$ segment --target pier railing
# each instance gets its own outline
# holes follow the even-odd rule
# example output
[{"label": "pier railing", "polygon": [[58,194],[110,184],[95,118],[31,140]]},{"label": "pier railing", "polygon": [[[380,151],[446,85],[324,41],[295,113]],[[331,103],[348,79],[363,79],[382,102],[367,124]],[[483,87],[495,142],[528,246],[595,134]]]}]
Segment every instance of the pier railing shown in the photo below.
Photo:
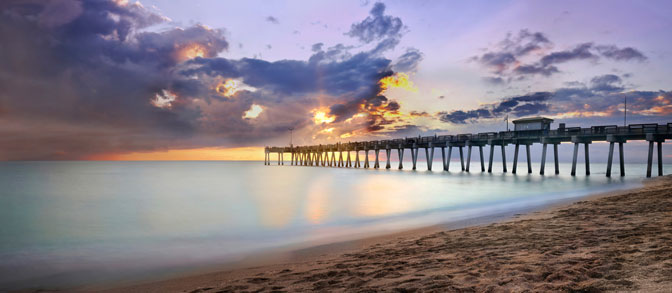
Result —
[{"label": "pier railing", "polygon": [[[364,169],[369,167],[369,151],[374,151],[375,157],[374,168],[380,168],[379,155],[380,150],[385,150],[387,161],[386,168],[390,168],[390,156],[392,150],[397,150],[399,161],[399,169],[403,168],[403,157],[405,149],[411,149],[413,169],[416,169],[419,148],[425,150],[428,169],[431,170],[434,151],[435,147],[441,149],[444,170],[448,171],[453,147],[458,147],[463,171],[469,172],[472,146],[479,147],[481,171],[485,171],[482,147],[490,145],[490,154],[488,172],[491,172],[495,146],[500,146],[504,172],[508,172],[504,146],[511,144],[515,145],[512,173],[516,174],[519,148],[522,144],[526,147],[528,166],[528,173],[532,172],[529,154],[530,145],[540,142],[543,146],[540,174],[544,174],[547,146],[552,145],[554,149],[555,173],[559,174],[558,163],[558,144],[565,142],[575,143],[571,175],[575,176],[579,144],[584,144],[586,174],[590,175],[589,144],[595,141],[605,141],[610,143],[607,167],[607,177],[611,176],[614,145],[618,143],[621,176],[625,175],[624,164],[623,144],[632,140],[643,140],[649,142],[647,177],[651,176],[654,143],[657,143],[657,159],[658,175],[662,175],[662,143],[667,139],[672,138],[672,123],[665,124],[631,124],[626,126],[608,125],[593,126],[588,128],[574,127],[560,128],[552,130],[537,130],[492,132],[410,137],[382,140],[365,141],[305,146],[265,147],[265,164],[270,165],[270,153],[278,153],[278,165],[284,165],[284,153],[291,154],[290,165],[311,166],[350,167],[360,168],[359,151],[365,152]],[[465,168],[463,150],[464,146],[468,149],[467,163]],[[351,152],[355,153],[354,164],[351,158]],[[345,151],[347,159],[342,158]]]}]

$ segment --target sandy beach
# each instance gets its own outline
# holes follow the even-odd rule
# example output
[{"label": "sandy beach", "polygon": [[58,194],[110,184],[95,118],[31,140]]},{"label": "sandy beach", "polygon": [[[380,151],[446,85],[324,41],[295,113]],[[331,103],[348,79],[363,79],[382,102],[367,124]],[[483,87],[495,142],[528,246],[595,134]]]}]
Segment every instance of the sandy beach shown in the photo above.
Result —
[{"label": "sandy beach", "polygon": [[384,291],[413,292],[524,292],[558,291],[579,292],[624,291],[668,292],[672,286],[672,177],[667,176],[645,181],[643,188],[592,197],[573,203],[523,215],[497,223],[450,230],[434,227],[363,240],[348,244],[303,251],[276,263],[176,279],[115,289],[111,292],[240,292],[327,291],[356,292]]}]

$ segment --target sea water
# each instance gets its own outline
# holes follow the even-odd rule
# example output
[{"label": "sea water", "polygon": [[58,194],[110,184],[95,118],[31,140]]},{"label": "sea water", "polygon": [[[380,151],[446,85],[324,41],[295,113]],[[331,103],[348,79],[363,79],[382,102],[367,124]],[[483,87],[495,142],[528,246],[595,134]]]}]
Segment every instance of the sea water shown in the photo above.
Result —
[{"label": "sea water", "polygon": [[[366,169],[264,165],[260,162],[93,162],[0,162],[0,289],[83,287],[164,278],[235,261],[278,248],[331,242],[441,223],[525,210],[593,193],[638,186],[645,172],[645,165],[626,164],[627,177],[619,177],[618,163],[614,167],[614,178],[606,178],[604,164],[591,164],[592,175],[584,176],[584,165],[578,164],[576,177],[569,176],[570,165],[561,163],[561,175],[554,175],[552,160],[546,167],[546,176],[539,176],[536,162],[533,174],[528,174],[525,162],[519,163],[517,175],[502,172],[501,164],[496,163],[492,173],[480,172],[480,163],[472,161],[471,173],[460,172],[459,161],[451,163],[451,172],[443,172],[440,160],[434,163],[434,171],[427,171],[426,164],[418,163],[418,171],[411,171],[407,161],[403,170],[391,169]],[[672,170],[666,165],[666,174]]]}]

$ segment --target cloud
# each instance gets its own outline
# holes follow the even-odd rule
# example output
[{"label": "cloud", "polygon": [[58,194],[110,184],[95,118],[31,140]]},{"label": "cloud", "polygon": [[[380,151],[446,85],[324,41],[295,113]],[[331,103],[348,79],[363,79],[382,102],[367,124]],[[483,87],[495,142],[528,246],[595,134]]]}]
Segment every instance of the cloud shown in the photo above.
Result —
[{"label": "cloud", "polygon": [[536,114],[547,109],[546,101],[550,98],[552,94],[548,92],[538,92],[527,95],[505,98],[496,103],[485,105],[477,109],[465,111],[459,110],[448,112],[441,112],[438,114],[440,121],[456,124],[463,124],[481,119],[488,119],[498,117],[510,113],[516,116],[524,116]]},{"label": "cloud", "polygon": [[614,45],[596,45],[591,42],[581,43],[568,50],[550,51],[554,44],[541,32],[531,32],[527,30],[520,30],[516,36],[509,34],[493,48],[478,56],[474,56],[470,60],[477,62],[495,74],[501,77],[517,77],[508,79],[507,81],[520,79],[521,77],[538,75],[548,77],[561,72],[557,65],[573,61],[584,61],[597,62],[601,57],[616,61],[645,61],[647,56],[632,47],[620,48]]},{"label": "cloud", "polygon": [[505,81],[503,78],[499,77],[483,77],[483,80],[487,83],[494,85],[501,85],[505,83]]},{"label": "cloud", "polygon": [[519,117],[542,115],[559,118],[613,117],[622,115],[621,103],[626,96],[629,102],[628,107],[629,116],[637,117],[656,116],[664,116],[672,114],[672,91],[636,91],[622,92],[625,88],[620,77],[610,74],[593,77],[587,87],[581,82],[567,83],[568,87],[559,88],[549,92],[538,92],[526,95],[502,98],[497,102],[483,105],[475,109],[467,110],[457,110],[449,112],[440,112],[435,115],[442,121],[454,124],[476,123],[485,120],[499,118],[508,115]]},{"label": "cloud", "polygon": [[[305,137],[322,130],[322,126],[313,124],[312,110],[323,107],[338,120],[329,125],[344,135],[367,134],[373,131],[393,131],[403,120],[399,118],[400,104],[384,96],[378,80],[394,74],[392,62],[374,51],[351,53],[352,47],[337,45],[324,49],[322,44],[313,46],[313,55],[307,60],[290,60],[268,61],[254,58],[232,59],[221,57],[230,45],[223,32],[201,24],[158,31],[151,26],[165,22],[166,18],[150,11],[138,4],[121,4],[111,1],[61,1],[63,14],[48,12],[56,2],[12,3],[0,6],[0,37],[3,41],[0,63],[0,143],[3,147],[0,160],[19,159],[79,159],[98,154],[214,146],[242,146],[257,145],[285,136],[287,127],[293,127]],[[254,119],[242,118],[254,105],[263,108]],[[370,17],[388,19],[378,5]]]},{"label": "cloud", "polygon": [[638,50],[631,47],[621,48],[611,45],[605,45],[601,46],[597,46],[597,50],[602,56],[618,61],[628,61],[633,60],[641,62],[647,60],[646,56]]},{"label": "cloud", "polygon": [[525,56],[539,50],[550,48],[552,44],[548,38],[542,32],[535,32],[533,33],[526,29],[524,29],[519,31],[516,37],[509,33],[503,41],[499,44],[502,49],[518,57]]},{"label": "cloud", "polygon": [[279,24],[279,20],[276,17],[272,16],[267,16],[265,20],[268,22],[275,24]]},{"label": "cloud", "polygon": [[573,49],[570,50],[553,52],[549,54],[542,57],[539,62],[543,67],[548,66],[554,64],[562,63],[575,60],[596,59],[598,57],[591,52],[593,45],[592,43],[585,43],[577,46]]},{"label": "cloud", "polygon": [[591,90],[599,92],[617,92],[625,90],[622,84],[622,80],[619,76],[611,74],[607,74],[605,75],[597,76],[591,79]]},{"label": "cloud", "polygon": [[414,48],[410,48],[397,59],[393,67],[395,71],[408,72],[416,72],[419,64],[424,58],[422,53],[418,50]]},{"label": "cloud", "polygon": [[367,44],[372,42],[390,38],[393,39],[397,39],[401,37],[404,26],[402,21],[400,18],[387,15],[384,15],[386,7],[382,2],[376,2],[370,12],[369,16],[361,22],[352,24],[350,30],[345,34],[347,35],[356,38],[362,42]]}]

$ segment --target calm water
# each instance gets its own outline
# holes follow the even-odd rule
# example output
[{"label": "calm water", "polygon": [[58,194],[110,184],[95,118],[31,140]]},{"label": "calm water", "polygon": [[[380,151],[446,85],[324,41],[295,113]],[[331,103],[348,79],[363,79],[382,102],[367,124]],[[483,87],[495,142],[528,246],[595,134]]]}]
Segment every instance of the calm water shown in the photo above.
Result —
[{"label": "calm water", "polygon": [[[534,175],[500,173],[501,165],[495,165],[493,174],[433,171],[340,169],[311,167],[265,166],[260,162],[2,162],[0,168],[0,288],[84,286],[150,278],[158,278],[237,260],[260,251],[296,244],[322,243],[326,241],[476,217],[540,206],[558,200],[639,184],[644,173],[644,165],[627,164],[628,177],[608,180],[604,175],[604,165],[593,164],[593,176],[570,177],[568,164],[561,165],[562,175],[539,176],[536,163]],[[519,172],[527,170],[524,165],[519,165]],[[579,175],[585,169],[579,165]]]}]

